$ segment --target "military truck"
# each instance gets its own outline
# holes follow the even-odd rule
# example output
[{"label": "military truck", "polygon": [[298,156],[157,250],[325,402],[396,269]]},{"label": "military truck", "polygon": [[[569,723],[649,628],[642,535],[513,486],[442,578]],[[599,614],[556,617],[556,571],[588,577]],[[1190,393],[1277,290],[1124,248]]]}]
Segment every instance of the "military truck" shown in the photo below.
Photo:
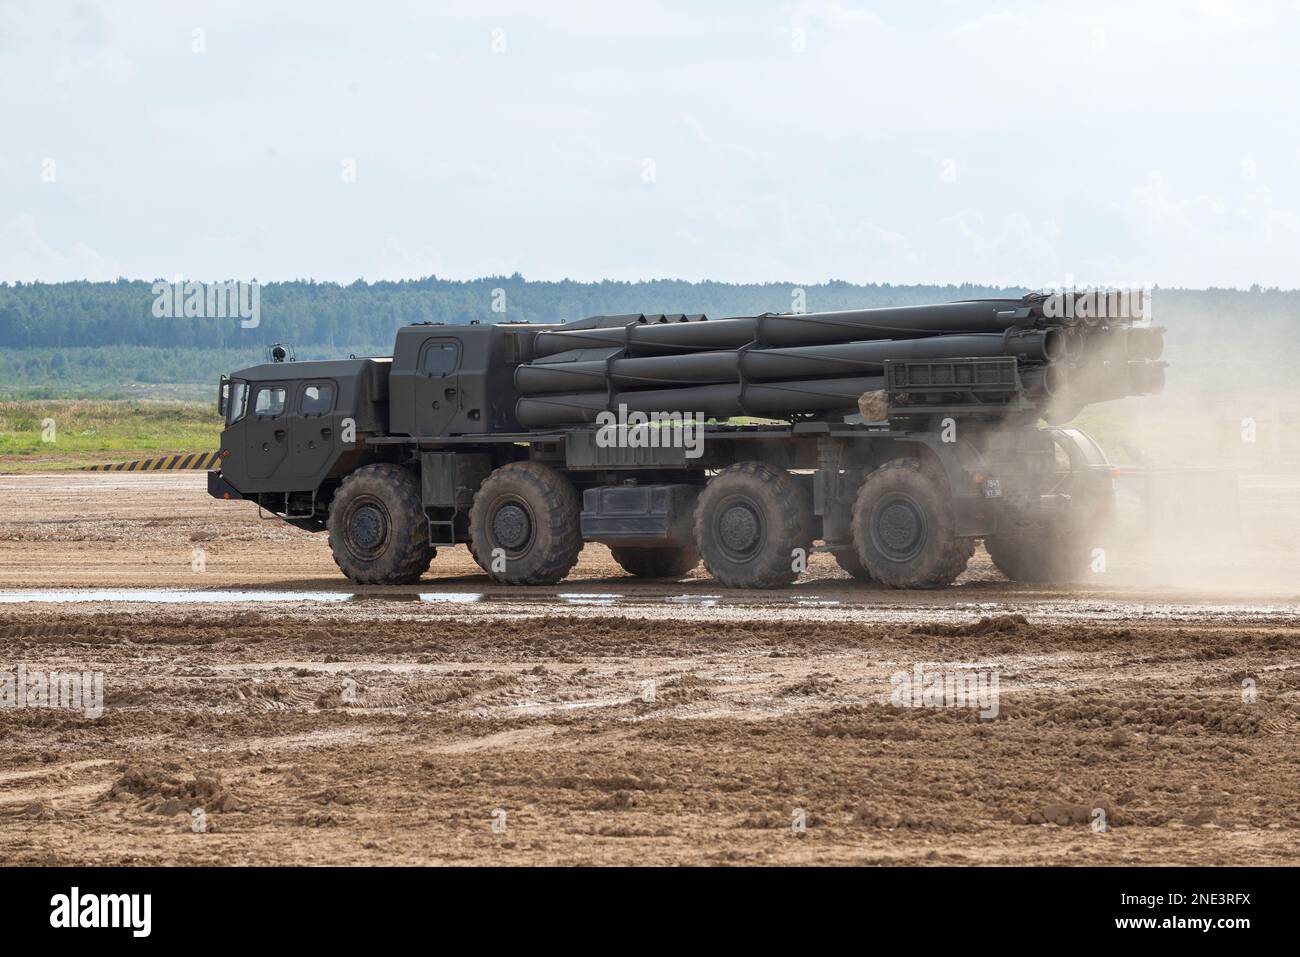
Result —
[{"label": "military truck", "polygon": [[[568,323],[420,324],[400,328],[391,357],[289,362],[279,349],[271,361],[221,377],[221,465],[207,476],[211,496],[247,502],[299,528],[327,533],[334,559],[346,577],[361,585],[413,584],[429,569],[439,549],[464,543],[488,576],[505,585],[551,585],[567,577],[586,542],[603,542],[626,572],[644,578],[682,578],[700,563],[725,587],[771,588],[791,585],[814,549],[826,549],[851,577],[899,588],[945,587],[963,572],[979,539],[1007,577],[1020,581],[1068,580],[1082,573],[1095,543],[1092,533],[1113,507],[1112,471],[1098,445],[1078,429],[1041,424],[1049,398],[1063,389],[1051,370],[1081,347],[1046,344],[1053,327],[1031,301],[976,301],[992,322],[946,326],[943,312],[909,313],[904,309],[760,317],[741,330],[698,316],[600,316]],[[810,321],[836,325],[838,336],[876,336],[835,355],[869,356],[829,375],[758,380],[763,364],[782,375],[826,361],[823,328],[804,336],[789,325]],[[591,390],[570,394],[520,392],[544,365],[591,371],[595,362],[611,371]],[[686,358],[703,354],[728,369],[706,382],[681,372]],[[643,382],[615,371],[637,356],[666,358]],[[917,344],[974,335],[998,338],[943,347]],[[1132,343],[1118,371],[1132,379]],[[881,400],[874,415],[858,401],[868,395]]]}]

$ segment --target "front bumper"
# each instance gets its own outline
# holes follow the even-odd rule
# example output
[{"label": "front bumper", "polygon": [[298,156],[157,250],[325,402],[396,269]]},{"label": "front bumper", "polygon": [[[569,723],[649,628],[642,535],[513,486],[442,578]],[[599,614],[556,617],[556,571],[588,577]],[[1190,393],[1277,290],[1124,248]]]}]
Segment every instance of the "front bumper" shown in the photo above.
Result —
[{"label": "front bumper", "polygon": [[224,500],[240,500],[244,498],[241,492],[225,480],[220,471],[209,471],[207,475],[208,493],[212,497]]}]

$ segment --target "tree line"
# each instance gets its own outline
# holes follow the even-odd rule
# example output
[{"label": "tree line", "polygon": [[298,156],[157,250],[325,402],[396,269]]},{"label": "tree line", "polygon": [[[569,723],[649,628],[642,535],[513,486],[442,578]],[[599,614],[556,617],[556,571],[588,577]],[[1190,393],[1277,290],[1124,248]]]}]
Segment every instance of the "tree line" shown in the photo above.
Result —
[{"label": "tree line", "polygon": [[[893,285],[829,282],[800,287],[791,283],[688,282],[677,280],[626,282],[529,281],[518,275],[444,281],[431,277],[395,282],[270,282],[260,287],[260,316],[254,329],[238,318],[157,316],[157,288],[153,281],[0,283],[0,347],[13,351],[0,362],[0,371],[30,386],[85,376],[101,362],[100,377],[110,381],[205,381],[214,356],[258,358],[272,342],[290,342],[301,359],[349,355],[383,355],[390,351],[395,330],[412,322],[566,321],[584,316],[635,313],[704,313],[712,319],[761,313],[873,307],[1022,295],[1027,289],[976,285]],[[1168,328],[1169,358],[1214,360],[1230,354],[1268,362],[1295,360],[1300,349],[1300,290],[1253,289],[1153,290],[1154,320]]]},{"label": "tree line", "polygon": [[[767,312],[816,311],[1021,295],[1027,290],[976,285],[902,285],[831,282],[800,287],[789,283],[741,284],[668,280],[625,282],[528,281],[517,274],[468,280],[426,278],[389,282],[339,284],[313,281],[271,282],[260,287],[260,313],[256,327],[249,328],[237,318],[160,317],[154,307],[158,297],[154,281],[120,279],[110,282],[24,283],[0,284],[0,347],[12,349],[144,346],[179,349],[257,350],[280,340],[315,355],[387,352],[398,326],[422,322],[465,323],[507,321],[559,322],[597,314],[658,313],[704,313],[711,318]],[[1300,338],[1300,290],[1253,289],[1156,290],[1153,296],[1156,320],[1197,339],[1219,333],[1273,342],[1279,333]]]}]

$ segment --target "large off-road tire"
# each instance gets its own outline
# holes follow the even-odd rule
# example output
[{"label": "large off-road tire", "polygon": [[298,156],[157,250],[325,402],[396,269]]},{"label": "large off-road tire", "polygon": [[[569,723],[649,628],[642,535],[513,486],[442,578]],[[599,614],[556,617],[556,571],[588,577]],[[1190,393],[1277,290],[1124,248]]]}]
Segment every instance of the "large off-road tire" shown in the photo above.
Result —
[{"label": "large off-road tire", "polygon": [[839,567],[853,578],[860,581],[867,582],[876,581],[858,556],[854,545],[846,548],[837,548],[832,553],[834,559]]},{"label": "large off-road tire", "polygon": [[700,495],[696,506],[694,532],[697,547],[710,574],[725,586],[741,588],[772,588],[788,586],[797,578],[795,549],[802,549],[805,559],[811,553],[813,538],[813,507],[807,491],[787,472],[761,462],[751,461],[734,465],[713,476]]},{"label": "large off-road tire", "polygon": [[[469,518],[471,545],[477,562],[495,580],[503,584],[546,585],[560,582],[575,565],[583,544],[580,529],[581,504],[577,492],[567,478],[548,465],[532,462],[514,462],[498,468],[483,482],[475,496]],[[494,562],[493,551],[501,548],[501,561]]]},{"label": "large off-road tire", "polygon": [[860,487],[853,510],[853,530],[856,555],[875,580],[895,588],[938,588],[950,584],[964,571],[974,549],[974,540],[955,536],[956,523],[948,483],[943,476],[914,457],[891,460],[870,473]]},{"label": "large off-road tire", "polygon": [[361,467],[344,478],[329,506],[328,537],[334,561],[349,579],[359,584],[395,585],[415,583],[429,567],[437,551],[429,542],[428,523],[422,507],[419,481],[414,473],[395,464],[381,463]]},{"label": "large off-road tire", "polygon": [[1081,543],[1078,536],[1066,519],[1059,519],[1035,527],[1027,526],[986,538],[984,544],[994,565],[1011,581],[1039,583],[1069,583],[1082,578],[1091,558],[1091,549],[1086,542]]},{"label": "large off-road tire", "polygon": [[611,547],[612,558],[626,571],[633,576],[648,578],[663,578],[680,579],[690,573],[700,562],[700,554],[694,545],[665,547]]},{"label": "large off-road tire", "polygon": [[484,572],[488,572],[488,566],[483,563],[474,549],[472,541],[465,543],[471,557],[474,561]]}]

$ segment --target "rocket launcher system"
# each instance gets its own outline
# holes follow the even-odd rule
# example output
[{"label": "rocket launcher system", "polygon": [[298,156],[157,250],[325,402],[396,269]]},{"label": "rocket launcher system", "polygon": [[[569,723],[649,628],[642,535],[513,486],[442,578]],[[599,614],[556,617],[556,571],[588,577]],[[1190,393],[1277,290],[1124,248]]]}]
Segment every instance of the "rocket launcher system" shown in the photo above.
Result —
[{"label": "rocket launcher system", "polygon": [[[593,422],[601,411],[701,413],[718,419],[744,415],[782,418],[855,409],[859,396],[885,388],[889,364],[991,360],[1013,364],[1010,389],[1001,385],[969,400],[987,410],[989,401],[1008,403],[1016,396],[1054,417],[1092,402],[1161,390],[1164,376],[1162,328],[1133,324],[1130,294],[1071,294],[789,315],[768,314],[710,321],[698,314],[598,316],[538,331],[532,342],[533,360],[516,366],[517,420],[526,428]],[[1116,319],[1099,314],[1119,310]]]}]

